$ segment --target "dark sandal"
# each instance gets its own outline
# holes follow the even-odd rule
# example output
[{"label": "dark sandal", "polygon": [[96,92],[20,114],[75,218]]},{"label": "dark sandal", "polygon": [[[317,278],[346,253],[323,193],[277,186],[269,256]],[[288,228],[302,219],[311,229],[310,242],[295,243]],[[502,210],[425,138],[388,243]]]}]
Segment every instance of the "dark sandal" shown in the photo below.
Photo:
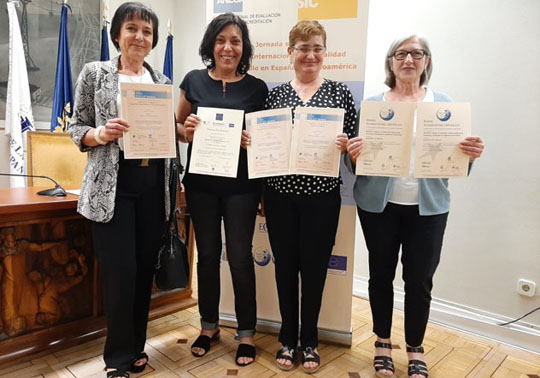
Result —
[{"label": "dark sandal", "polygon": [[[148,355],[144,352],[140,352],[132,361],[130,367],[127,371],[134,373],[139,373],[145,370],[146,367],[148,363],[149,359]],[[136,361],[137,362],[142,359],[146,359],[145,363],[141,365],[136,365]]]},{"label": "dark sandal", "polygon": [[[238,366],[246,366],[250,364],[255,361],[255,359],[256,351],[255,346],[248,344],[244,344],[240,343],[238,347],[235,359]],[[245,357],[254,359],[250,362],[246,363],[239,363],[238,361],[240,357]]]},{"label": "dark sandal", "polygon": [[[295,350],[294,348],[291,348],[287,346],[284,346],[277,352],[276,357],[276,364],[281,370],[288,371],[294,368]],[[284,359],[290,361],[291,363],[290,365],[280,364],[277,360],[280,359]]]},{"label": "dark sandal", "polygon": [[[420,360],[409,360],[408,371],[408,377],[411,377],[413,375],[421,375],[425,377],[429,377],[427,366],[425,362]],[[418,347],[413,347],[407,346],[406,348],[407,352],[412,353],[424,353],[424,349],[422,346]]]},{"label": "dark sandal", "polygon": [[[392,356],[379,356],[375,355],[373,362],[373,366],[375,370],[376,377],[393,377],[395,372],[395,368],[393,362]],[[375,348],[379,348],[392,349],[392,345],[390,343],[386,343],[375,341]],[[392,372],[392,375],[387,375],[382,373],[381,370],[388,370]]]},{"label": "dark sandal", "polygon": [[[307,347],[303,350],[302,361],[302,367],[305,373],[310,374],[314,373],[319,370],[320,366],[320,357],[317,352],[316,353],[312,347]],[[314,367],[310,368],[307,368],[303,365],[307,362],[315,362],[318,364]]]},{"label": "dark sandal", "polygon": [[[210,342],[219,340],[219,328],[218,331],[211,337],[204,335],[200,335],[191,346],[191,354],[195,356],[196,357],[203,357],[210,349]],[[193,348],[200,348],[204,350],[204,354],[198,354],[194,352],[193,353]]]},{"label": "dark sandal", "polygon": [[107,378],[128,378],[130,377],[129,373],[120,371],[118,370],[107,371],[106,374]]}]

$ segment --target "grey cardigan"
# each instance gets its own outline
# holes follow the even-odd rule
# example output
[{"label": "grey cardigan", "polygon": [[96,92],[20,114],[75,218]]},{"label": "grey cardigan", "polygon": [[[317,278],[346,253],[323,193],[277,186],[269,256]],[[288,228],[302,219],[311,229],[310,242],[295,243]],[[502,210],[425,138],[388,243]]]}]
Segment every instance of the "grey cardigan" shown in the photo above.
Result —
[{"label": "grey cardigan", "polygon": [[[90,220],[104,223],[110,221],[113,216],[114,211],[119,163],[119,146],[115,143],[110,143],[93,147],[89,147],[82,144],[83,137],[90,129],[106,124],[109,119],[118,117],[117,101],[118,91],[118,66],[119,56],[109,61],[89,63],[84,66],[77,80],[75,94],[73,115],[68,130],[74,142],[82,152],[88,152],[88,157],[81,187],[80,197],[78,202],[77,211]],[[165,159],[165,215],[169,214],[170,202],[168,182],[169,182],[169,159]],[[170,80],[165,76],[154,70],[145,61],[144,66],[150,73],[154,82],[158,84],[170,84]]]}]

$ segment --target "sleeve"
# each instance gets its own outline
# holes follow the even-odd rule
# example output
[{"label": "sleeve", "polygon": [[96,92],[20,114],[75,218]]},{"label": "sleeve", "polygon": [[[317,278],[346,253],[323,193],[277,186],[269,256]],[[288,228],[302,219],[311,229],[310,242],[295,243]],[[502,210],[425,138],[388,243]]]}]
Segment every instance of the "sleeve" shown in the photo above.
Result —
[{"label": "sleeve", "polygon": [[357,119],[354,101],[353,95],[345,84],[341,84],[343,87],[343,97],[345,113],[343,132],[347,134],[349,139],[356,136],[356,119]]},{"label": "sleeve", "polygon": [[190,84],[191,83],[193,74],[196,71],[189,71],[184,77],[180,85],[180,89],[184,91],[186,99],[191,103],[193,103],[193,101],[191,97]]},{"label": "sleeve", "polygon": [[270,109],[272,109],[272,105],[274,101],[275,97],[276,88],[275,88],[268,92],[268,93],[265,100],[264,107],[265,110]]},{"label": "sleeve", "polygon": [[95,83],[96,79],[95,70],[92,70],[90,64],[86,64],[79,75],[75,86],[74,109],[71,121],[68,127],[68,131],[73,141],[78,147],[81,152],[86,152],[92,149],[92,147],[84,146],[82,143],[82,139],[89,130],[96,127],[95,122],[95,103],[94,99],[95,91]]},{"label": "sleeve", "polygon": [[257,110],[261,110],[266,109],[266,99],[268,98],[268,94],[269,94],[268,88],[265,82],[259,79],[259,83],[260,87],[258,91],[259,101],[258,100],[259,105],[257,106]]}]

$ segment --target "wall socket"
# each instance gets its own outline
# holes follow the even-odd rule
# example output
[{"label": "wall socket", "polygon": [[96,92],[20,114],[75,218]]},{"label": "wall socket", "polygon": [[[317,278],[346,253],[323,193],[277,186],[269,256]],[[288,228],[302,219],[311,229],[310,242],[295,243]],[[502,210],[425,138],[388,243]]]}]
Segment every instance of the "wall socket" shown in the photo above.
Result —
[{"label": "wall socket", "polygon": [[517,288],[517,292],[522,295],[531,297],[535,295],[536,287],[536,283],[532,281],[524,279],[519,279],[518,281]]}]

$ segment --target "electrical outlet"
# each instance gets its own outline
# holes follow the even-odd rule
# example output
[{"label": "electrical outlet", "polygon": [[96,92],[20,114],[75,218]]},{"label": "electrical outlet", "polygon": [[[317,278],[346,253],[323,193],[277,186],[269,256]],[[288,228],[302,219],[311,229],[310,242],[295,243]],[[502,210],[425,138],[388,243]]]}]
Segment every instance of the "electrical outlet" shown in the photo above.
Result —
[{"label": "electrical outlet", "polygon": [[536,283],[532,281],[524,279],[519,279],[518,281],[517,288],[517,292],[522,295],[531,297],[535,295],[536,285]]}]

